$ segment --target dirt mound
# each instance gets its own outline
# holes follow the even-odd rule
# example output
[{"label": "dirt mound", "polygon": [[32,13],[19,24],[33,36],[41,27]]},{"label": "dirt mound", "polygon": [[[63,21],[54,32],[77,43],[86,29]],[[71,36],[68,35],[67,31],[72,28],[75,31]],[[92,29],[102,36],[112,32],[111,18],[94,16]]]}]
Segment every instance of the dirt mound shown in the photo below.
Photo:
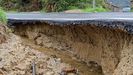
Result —
[{"label": "dirt mound", "polygon": [[44,53],[39,52],[28,46],[23,44],[20,37],[16,36],[17,35],[10,34],[10,38],[6,41],[6,43],[1,44],[0,47],[0,71],[2,74],[3,75],[31,75],[32,73],[32,65],[34,61],[36,65],[36,74],[39,75],[60,75],[61,71],[62,73],[63,68],[71,67],[70,66],[70,65],[63,63],[60,58],[57,58],[49,55],[45,55]]},{"label": "dirt mound", "polygon": [[112,29],[105,27],[98,27],[94,25],[71,25],[63,26],[43,24],[34,25],[26,24],[28,25],[24,25],[22,29],[21,25],[17,26],[16,27],[16,34],[17,34],[28,37],[29,39],[33,39],[35,42],[37,44],[45,47],[52,48],[60,50],[66,50],[70,52],[78,58],[83,61],[84,61],[89,64],[89,63],[95,61],[99,66],[100,64],[105,75],[127,75],[133,74],[132,70],[131,72],[132,68],[131,65],[133,64],[131,58],[132,60],[132,46],[133,36],[129,34],[122,30],[118,29]]}]

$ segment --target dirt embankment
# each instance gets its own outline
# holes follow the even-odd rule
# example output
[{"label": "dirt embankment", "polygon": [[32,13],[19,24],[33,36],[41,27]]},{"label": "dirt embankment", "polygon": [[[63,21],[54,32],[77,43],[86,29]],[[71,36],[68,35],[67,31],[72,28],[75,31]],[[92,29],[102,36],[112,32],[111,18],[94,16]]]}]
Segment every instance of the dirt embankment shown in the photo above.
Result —
[{"label": "dirt embankment", "polygon": [[6,28],[7,30],[6,26],[0,23],[0,44],[6,41],[7,37]]},{"label": "dirt embankment", "polygon": [[15,28],[16,34],[17,34],[28,37],[29,39],[33,39],[35,42],[37,44],[45,47],[52,48],[60,50],[66,50],[72,53],[76,57],[85,62],[89,65],[93,61],[101,66],[104,74],[107,75],[129,75],[133,74],[132,70],[133,70],[132,64],[133,65],[132,61],[133,55],[132,47],[133,41],[133,36],[121,30],[117,29],[112,29],[100,27],[96,27],[95,25],[71,25],[63,26],[43,24],[33,25],[28,24],[21,27],[21,25],[15,27],[17,28]]}]

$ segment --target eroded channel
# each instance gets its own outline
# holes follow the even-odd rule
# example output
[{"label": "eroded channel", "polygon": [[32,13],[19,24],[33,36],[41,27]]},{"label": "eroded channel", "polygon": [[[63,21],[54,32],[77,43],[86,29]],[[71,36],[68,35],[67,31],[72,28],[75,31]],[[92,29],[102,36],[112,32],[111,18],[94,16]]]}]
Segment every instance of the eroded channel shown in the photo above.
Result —
[{"label": "eroded channel", "polygon": [[23,43],[35,49],[36,50],[37,50],[48,55],[56,57],[61,58],[62,61],[66,63],[71,65],[79,70],[79,75],[103,75],[102,70],[101,72],[101,68],[98,68],[96,64],[95,66],[91,64],[89,65],[91,66],[87,66],[87,64],[85,62],[81,61],[76,58],[70,53],[66,51],[56,50],[57,49],[48,48],[40,46],[33,44],[36,43],[32,40],[28,39],[24,37],[21,37],[23,41]]}]

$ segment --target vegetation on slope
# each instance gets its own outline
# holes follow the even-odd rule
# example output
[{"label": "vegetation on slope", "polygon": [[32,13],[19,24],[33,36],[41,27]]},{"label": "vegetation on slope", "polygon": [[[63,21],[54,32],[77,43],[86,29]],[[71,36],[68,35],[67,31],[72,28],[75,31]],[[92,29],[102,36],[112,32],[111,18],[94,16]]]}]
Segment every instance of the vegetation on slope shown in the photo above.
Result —
[{"label": "vegetation on slope", "polygon": [[106,12],[110,10],[108,9],[106,9],[102,7],[97,7],[95,8],[86,8],[82,10],[85,12]]},{"label": "vegetation on slope", "polygon": [[0,20],[1,22],[6,23],[7,22],[7,18],[5,13],[1,8],[0,10]]},{"label": "vegetation on slope", "polygon": [[[7,11],[11,10],[9,11],[37,11],[44,10],[46,12],[58,12],[67,10],[76,9],[74,8],[78,9],[82,9],[87,10],[93,6],[92,2],[94,1],[92,0],[0,0],[0,6],[4,8],[3,9],[7,10]],[[105,8],[104,5],[104,0],[96,0],[96,9],[98,8],[101,7]],[[98,12],[99,12],[99,10],[97,11],[98,10],[94,10]],[[91,10],[90,13],[92,10],[91,8]]]}]

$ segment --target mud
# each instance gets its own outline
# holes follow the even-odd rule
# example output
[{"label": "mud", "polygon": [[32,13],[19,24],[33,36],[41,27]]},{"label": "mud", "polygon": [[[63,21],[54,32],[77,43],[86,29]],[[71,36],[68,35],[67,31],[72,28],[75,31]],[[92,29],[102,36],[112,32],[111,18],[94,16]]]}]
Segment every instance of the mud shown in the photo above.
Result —
[{"label": "mud", "polygon": [[41,24],[28,24],[16,26],[15,31],[15,33],[28,38],[34,40],[36,44],[47,48],[51,48],[59,50],[63,50],[67,51],[72,54],[77,58],[87,63],[89,67],[89,63],[94,62],[102,67],[103,73],[106,75],[129,75],[133,74],[132,69],[133,69],[132,66],[133,65],[132,60],[132,46],[133,36],[122,29],[116,28],[117,29],[112,29],[108,27],[98,27],[95,25],[62,25],[64,26],[58,25],[51,25],[43,23],[39,23]]}]

